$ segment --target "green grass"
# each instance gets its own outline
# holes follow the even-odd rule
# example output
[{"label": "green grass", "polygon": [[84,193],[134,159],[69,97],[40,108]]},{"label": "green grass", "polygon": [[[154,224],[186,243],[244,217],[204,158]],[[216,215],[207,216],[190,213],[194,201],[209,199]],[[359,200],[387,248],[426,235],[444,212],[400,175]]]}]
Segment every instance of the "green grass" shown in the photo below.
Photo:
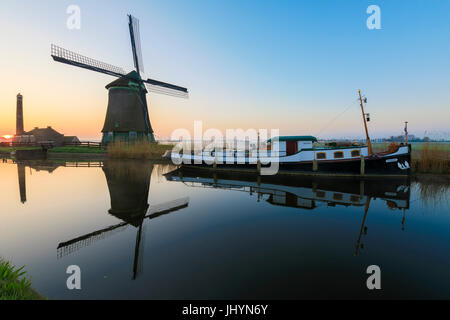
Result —
[{"label": "green grass", "polygon": [[[84,146],[64,146],[62,147],[56,147],[52,149],[49,150],[49,152],[56,153],[107,153],[106,149],[100,148],[91,148]],[[0,147],[0,153],[9,153],[18,150],[39,150],[42,148],[40,147]]]},{"label": "green grass", "polygon": [[9,153],[13,151],[20,150],[33,150],[42,149],[39,147],[0,147],[0,153],[5,152],[9,152]]},{"label": "green grass", "polygon": [[450,152],[450,142],[422,142],[424,143],[418,142],[413,142],[412,144],[411,142],[412,148],[412,150],[415,150],[420,151],[425,148],[429,148],[431,146],[438,145],[441,150],[444,151]]},{"label": "green grass", "polygon": [[106,153],[106,149],[100,148],[91,148],[83,146],[65,146],[63,147],[56,147],[52,149],[49,150],[49,152],[54,153]]},{"label": "green grass", "polygon": [[26,271],[23,271],[24,267],[17,268],[13,266],[8,262],[0,260],[0,300],[42,300],[43,298],[31,288],[31,283],[30,279],[26,275]]},{"label": "green grass", "polygon": [[[420,151],[425,148],[429,148],[431,146],[438,145],[441,150],[444,151],[450,152],[450,142],[411,142],[413,143],[409,143],[412,147],[412,151]],[[375,151],[385,151],[390,143],[391,142],[385,142],[383,143],[373,143],[373,147]]]}]

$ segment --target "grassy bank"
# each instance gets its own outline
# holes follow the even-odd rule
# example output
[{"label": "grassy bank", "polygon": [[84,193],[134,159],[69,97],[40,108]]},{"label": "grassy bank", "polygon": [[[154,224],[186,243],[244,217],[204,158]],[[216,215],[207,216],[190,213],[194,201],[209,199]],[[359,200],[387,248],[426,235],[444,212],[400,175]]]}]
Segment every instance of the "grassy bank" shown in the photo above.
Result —
[{"label": "grassy bank", "polygon": [[106,153],[107,151],[106,149],[102,148],[98,148],[83,146],[64,146],[62,147],[56,147],[52,149],[49,150],[50,153]]},{"label": "grassy bank", "polygon": [[0,147],[0,153],[10,153],[17,150],[37,150],[42,149],[39,147]]},{"label": "grassy bank", "polygon": [[[49,150],[49,152],[54,153],[106,153],[106,149],[104,148],[98,148],[83,146],[64,146],[60,147],[56,147]],[[0,147],[0,153],[10,153],[14,151],[21,150],[39,150],[42,148],[40,147]]]},{"label": "grassy bank", "polygon": [[108,153],[108,158],[115,159],[161,159],[162,155],[168,150],[172,150],[173,146],[155,143],[146,142],[146,141],[131,143],[117,141],[108,145],[107,151]]},{"label": "grassy bank", "polygon": [[44,298],[41,296],[31,288],[31,283],[29,279],[26,275],[26,272],[22,270],[24,267],[19,268],[13,267],[10,263],[0,259],[0,300],[41,300]]}]

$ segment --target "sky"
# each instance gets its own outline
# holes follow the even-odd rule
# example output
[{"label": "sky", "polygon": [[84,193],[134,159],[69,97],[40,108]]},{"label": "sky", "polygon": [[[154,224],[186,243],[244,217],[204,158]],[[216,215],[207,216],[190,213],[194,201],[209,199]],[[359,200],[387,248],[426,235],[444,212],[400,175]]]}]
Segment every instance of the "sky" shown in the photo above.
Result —
[{"label": "sky", "polygon": [[[168,138],[175,129],[184,128],[193,131],[194,121],[202,120],[204,129],[215,128],[225,133],[225,129],[279,129],[281,134],[315,135],[321,138],[363,138],[364,134],[357,90],[361,90],[368,100],[366,110],[371,116],[369,127],[371,138],[403,134],[404,121],[409,121],[409,132],[416,135],[450,139],[450,0],[369,1],[361,0],[296,0],[273,1],[253,0],[149,0],[145,1],[87,0],[0,0],[0,135],[15,134],[16,95],[20,92],[24,97],[25,130],[49,126],[67,135],[76,135],[85,140],[100,139],[109,95],[104,86],[115,79],[110,76],[54,62],[50,56],[50,44],[55,44],[84,55],[132,71],[133,63],[127,21],[127,13],[139,18],[144,64],[147,77],[187,87],[191,95],[187,100],[151,93],[147,96],[151,123],[157,137]],[[67,29],[68,5],[78,5],[81,11],[80,29]],[[366,21],[371,15],[366,12],[369,5],[379,5],[381,29],[368,29]]]}]

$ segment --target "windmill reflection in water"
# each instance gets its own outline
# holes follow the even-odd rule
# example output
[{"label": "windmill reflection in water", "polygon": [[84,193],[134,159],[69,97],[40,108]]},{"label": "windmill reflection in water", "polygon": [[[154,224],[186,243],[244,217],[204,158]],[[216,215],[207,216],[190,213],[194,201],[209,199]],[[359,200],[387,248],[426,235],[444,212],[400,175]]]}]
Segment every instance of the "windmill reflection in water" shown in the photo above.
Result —
[{"label": "windmill reflection in water", "polygon": [[60,243],[57,248],[57,257],[61,258],[101,240],[126,229],[130,225],[137,229],[134,258],[133,267],[133,280],[136,279],[142,268],[139,257],[142,256],[143,245],[142,240],[144,236],[143,227],[146,219],[151,220],[187,207],[189,202],[189,198],[183,198],[152,206],[148,204],[149,193],[151,177],[154,165],[150,162],[139,161],[132,164],[121,162],[109,161],[104,164],[102,168],[106,177],[111,200],[111,208],[108,212],[124,222],[114,225],[89,233],[68,241]]},{"label": "windmill reflection in water", "polygon": [[239,191],[257,195],[258,202],[263,199],[272,205],[311,210],[318,208],[324,205],[330,207],[343,206],[347,207],[351,206],[364,207],[364,214],[356,246],[355,256],[359,254],[360,249],[363,249],[362,238],[367,232],[366,220],[372,199],[380,199],[385,201],[388,209],[402,211],[402,231],[405,227],[406,212],[410,205],[410,179],[391,179],[382,183],[378,180],[361,180],[341,178],[333,178],[306,176],[300,177],[257,176],[249,174],[217,172],[192,169],[182,167],[164,175],[168,181],[181,182],[190,187],[205,188]]}]

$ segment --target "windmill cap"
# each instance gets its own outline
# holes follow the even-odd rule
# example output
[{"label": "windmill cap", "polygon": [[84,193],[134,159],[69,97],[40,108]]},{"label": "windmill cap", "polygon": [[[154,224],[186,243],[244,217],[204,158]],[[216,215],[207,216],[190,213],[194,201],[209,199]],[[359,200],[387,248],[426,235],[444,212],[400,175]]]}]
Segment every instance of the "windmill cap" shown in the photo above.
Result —
[{"label": "windmill cap", "polygon": [[134,80],[138,83],[139,83],[143,80],[142,79],[139,74],[135,71],[132,71],[126,75],[119,78],[108,84],[105,88],[108,89],[112,87],[127,87],[129,86],[129,82]]}]

